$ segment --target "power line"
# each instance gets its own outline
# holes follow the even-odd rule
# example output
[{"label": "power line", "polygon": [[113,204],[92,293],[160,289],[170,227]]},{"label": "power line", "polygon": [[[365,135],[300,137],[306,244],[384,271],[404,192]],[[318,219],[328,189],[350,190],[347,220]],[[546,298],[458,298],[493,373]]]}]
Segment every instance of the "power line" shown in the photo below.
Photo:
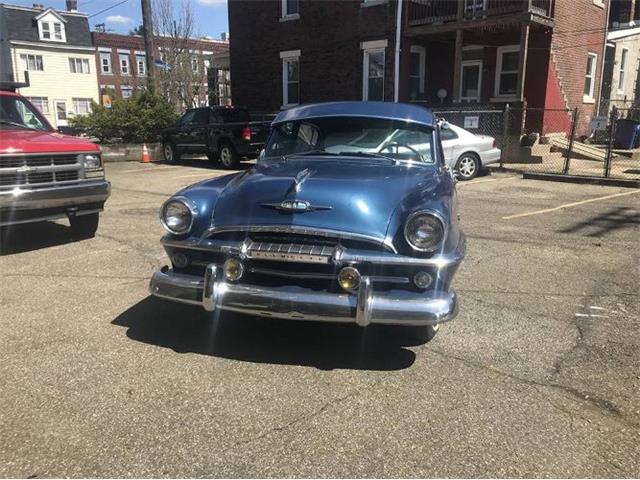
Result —
[{"label": "power line", "polygon": [[130,0],[121,0],[121,1],[113,5],[93,14],[89,15],[88,18],[91,18],[102,14],[125,3],[129,1]]}]

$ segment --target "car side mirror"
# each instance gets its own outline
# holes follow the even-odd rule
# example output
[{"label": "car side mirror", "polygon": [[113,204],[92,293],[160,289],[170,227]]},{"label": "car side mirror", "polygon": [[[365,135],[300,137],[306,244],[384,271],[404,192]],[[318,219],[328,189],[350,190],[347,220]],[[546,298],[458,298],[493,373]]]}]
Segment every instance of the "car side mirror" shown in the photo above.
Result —
[{"label": "car side mirror", "polygon": [[440,125],[440,128],[444,130],[449,130],[450,128],[450,124],[446,121],[443,120]]}]

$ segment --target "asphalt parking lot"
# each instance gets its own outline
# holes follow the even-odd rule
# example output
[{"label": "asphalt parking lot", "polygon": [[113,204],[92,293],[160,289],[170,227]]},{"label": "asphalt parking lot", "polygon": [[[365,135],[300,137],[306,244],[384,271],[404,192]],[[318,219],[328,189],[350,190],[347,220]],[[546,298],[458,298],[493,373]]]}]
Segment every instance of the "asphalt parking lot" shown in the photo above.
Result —
[{"label": "asphalt parking lot", "polygon": [[95,239],[73,242],[66,222],[22,226],[11,232],[0,266],[0,476],[7,477],[376,476],[640,477],[640,384],[639,271],[640,190],[522,180],[514,174],[496,173],[459,185],[461,222],[468,238],[467,257],[453,283],[462,301],[459,316],[427,344],[400,333],[388,337],[371,328],[258,319],[229,315],[215,321],[199,310],[156,301],[147,295],[147,282],[153,270],[167,263],[159,239],[163,232],[156,213],[163,200],[181,187],[221,172],[201,160],[175,166],[131,163],[107,164],[107,173],[114,186]]}]

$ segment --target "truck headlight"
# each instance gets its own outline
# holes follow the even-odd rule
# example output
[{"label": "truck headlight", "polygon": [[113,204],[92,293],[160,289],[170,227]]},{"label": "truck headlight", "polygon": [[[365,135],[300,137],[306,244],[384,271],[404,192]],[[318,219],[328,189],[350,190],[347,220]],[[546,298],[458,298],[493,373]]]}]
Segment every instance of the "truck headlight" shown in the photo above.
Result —
[{"label": "truck headlight", "polygon": [[161,223],[167,231],[173,234],[186,234],[192,227],[195,215],[195,208],[187,198],[175,198],[167,201],[161,209],[160,216]]},{"label": "truck headlight", "polygon": [[443,221],[433,213],[425,211],[419,211],[409,216],[405,224],[404,231],[404,235],[407,242],[414,250],[425,252],[432,252],[440,246],[444,238],[445,229]]},{"label": "truck headlight", "polygon": [[101,159],[99,154],[83,154],[81,159],[85,171],[90,170],[98,170],[102,168],[102,164]]}]

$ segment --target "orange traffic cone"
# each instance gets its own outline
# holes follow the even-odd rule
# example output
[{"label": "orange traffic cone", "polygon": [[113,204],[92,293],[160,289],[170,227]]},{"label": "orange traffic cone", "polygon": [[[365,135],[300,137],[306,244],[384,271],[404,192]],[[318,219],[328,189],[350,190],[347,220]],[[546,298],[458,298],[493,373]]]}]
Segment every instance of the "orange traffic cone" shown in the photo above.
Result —
[{"label": "orange traffic cone", "polygon": [[150,153],[146,144],[143,144],[142,150],[142,154],[141,163],[150,163],[151,161]]}]

